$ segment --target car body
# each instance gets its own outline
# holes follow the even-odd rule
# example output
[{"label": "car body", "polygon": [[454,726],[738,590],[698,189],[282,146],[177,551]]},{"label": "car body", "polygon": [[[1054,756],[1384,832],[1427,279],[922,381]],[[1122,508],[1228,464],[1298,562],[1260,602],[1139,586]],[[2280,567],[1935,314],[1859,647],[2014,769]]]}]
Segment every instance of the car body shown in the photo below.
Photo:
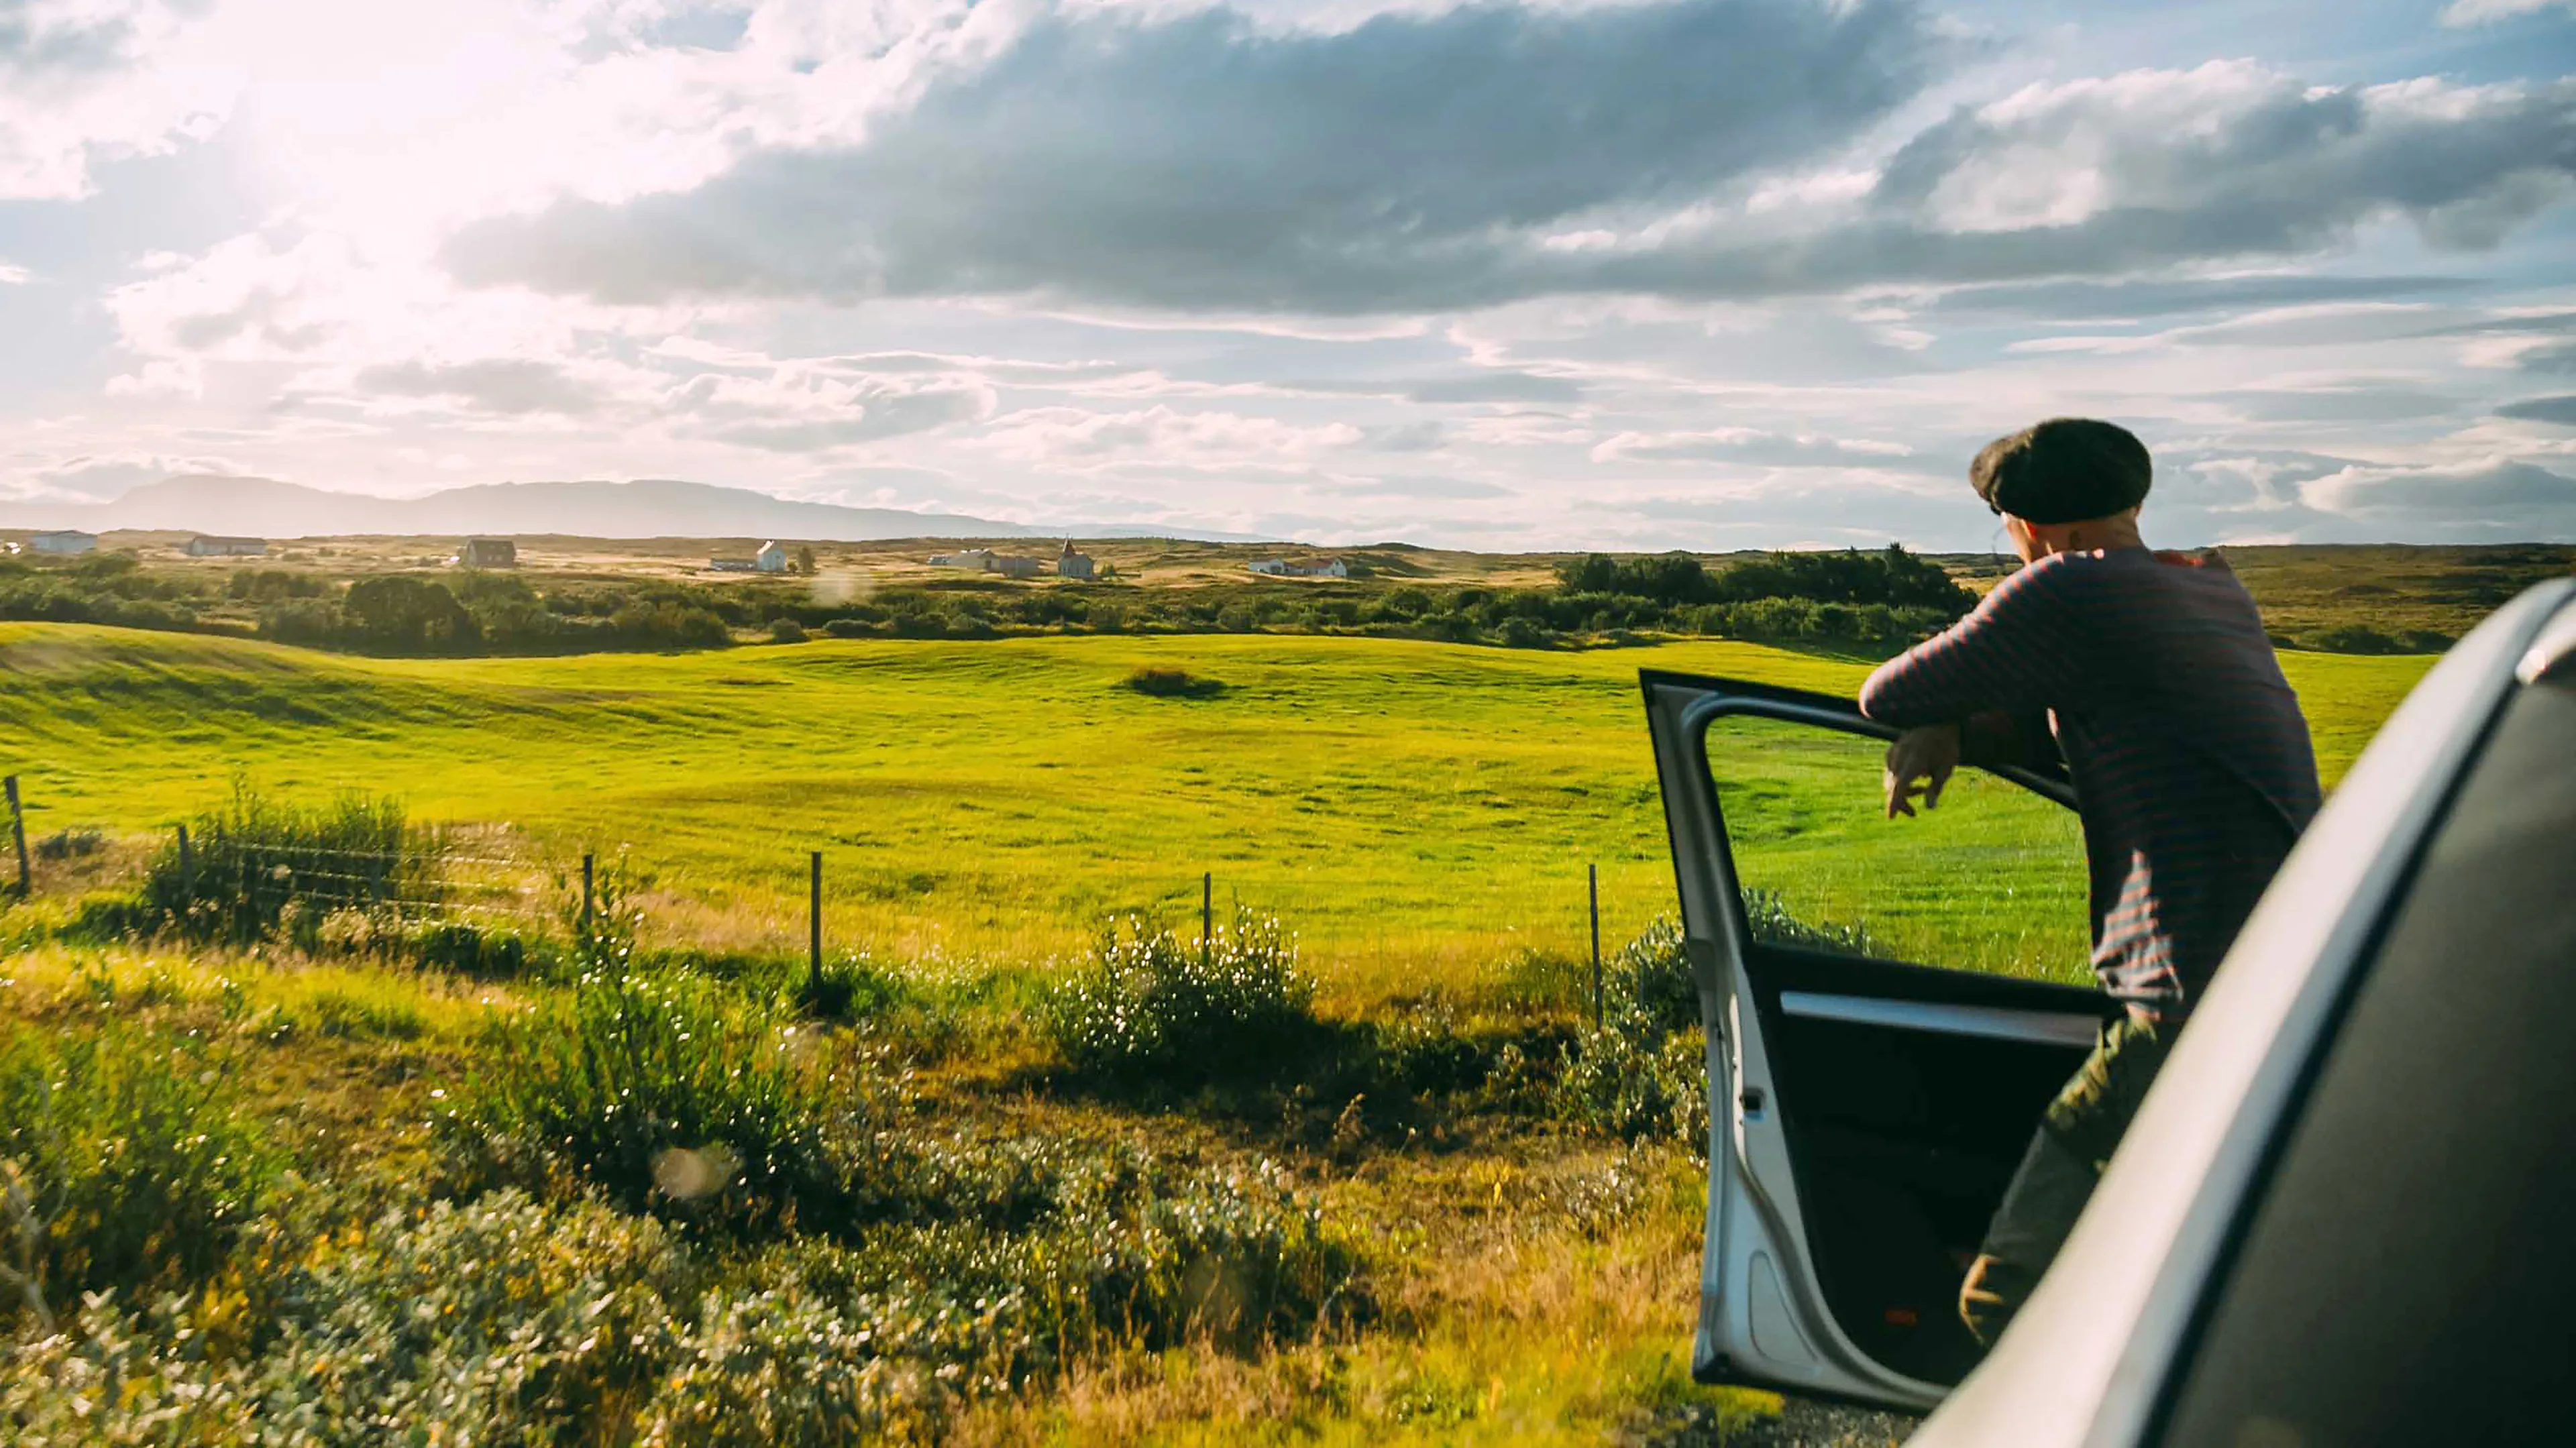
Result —
[{"label": "car body", "polygon": [[[1758,776],[1833,766],[1870,791],[1884,729],[1841,700],[1724,680],[1648,672],[1642,679],[1707,1045],[1710,1186],[1694,1376],[1934,1412],[1914,1442],[1931,1445],[2521,1441],[2555,1427],[2551,1387],[2576,1361],[2576,1063],[2576,975],[2576,579],[2537,586],[2482,625],[2429,673],[2358,761],[2276,877],[2186,1028],[2063,1253],[1992,1354],[1981,1359],[1952,1309],[1959,1274],[2046,1101],[2082,1058],[2108,1000],[2064,979],[2016,979],[2053,940],[2008,943],[2017,919],[2082,905],[2068,888],[1962,902],[1957,895],[2014,889],[2008,859],[1962,854],[1926,872],[1906,861],[1989,813],[2023,811],[2012,838],[2045,839],[2037,812],[2072,808],[2064,779],[2015,773],[1963,788],[1900,846],[1839,844],[1791,792]],[[1812,928],[1748,873],[1776,856],[1802,881],[1825,858],[1802,834],[1864,859],[1850,880],[1808,894],[1872,905],[1894,936]],[[1987,953],[1978,961],[1888,959],[1890,941]],[[1729,755],[1755,725],[1773,733]]]}]

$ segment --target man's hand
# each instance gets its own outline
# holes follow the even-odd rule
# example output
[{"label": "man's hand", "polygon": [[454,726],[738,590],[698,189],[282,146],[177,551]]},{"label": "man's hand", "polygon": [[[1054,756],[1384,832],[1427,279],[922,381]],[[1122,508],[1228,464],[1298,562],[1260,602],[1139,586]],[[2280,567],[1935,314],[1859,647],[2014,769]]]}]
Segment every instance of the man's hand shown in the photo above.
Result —
[{"label": "man's hand", "polygon": [[1890,745],[1885,758],[1884,779],[1887,818],[1916,815],[1913,799],[1919,792],[1924,810],[1936,807],[1942,791],[1961,760],[1961,730],[1955,723],[1907,729]]}]

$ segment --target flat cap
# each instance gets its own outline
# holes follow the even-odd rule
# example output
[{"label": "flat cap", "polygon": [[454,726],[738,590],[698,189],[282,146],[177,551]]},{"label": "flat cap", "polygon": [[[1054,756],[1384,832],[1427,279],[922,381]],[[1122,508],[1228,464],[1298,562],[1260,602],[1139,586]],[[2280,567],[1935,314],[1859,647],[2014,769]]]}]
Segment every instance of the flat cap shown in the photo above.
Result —
[{"label": "flat cap", "polygon": [[2110,422],[2080,418],[2052,418],[1989,443],[1977,456],[1970,469],[1971,484],[1994,511],[2039,524],[2063,524],[2107,517],[2139,505],[2149,493],[2152,467],[2148,450],[2134,434]]}]

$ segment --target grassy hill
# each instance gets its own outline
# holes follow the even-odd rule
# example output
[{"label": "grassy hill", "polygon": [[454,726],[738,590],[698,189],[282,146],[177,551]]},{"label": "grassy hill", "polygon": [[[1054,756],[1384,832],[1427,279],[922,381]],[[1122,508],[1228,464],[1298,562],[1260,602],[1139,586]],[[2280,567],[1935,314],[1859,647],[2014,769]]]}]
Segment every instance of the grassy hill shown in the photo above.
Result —
[{"label": "grassy hill", "polygon": [[[1584,866],[1602,865],[1606,935],[1623,939],[1671,904],[1671,879],[1634,680],[1641,667],[1720,673],[1848,694],[1866,665],[1746,644],[1712,642],[1575,653],[1288,636],[816,642],[711,653],[443,661],[362,659],[249,642],[71,626],[0,625],[0,716],[40,834],[76,826],[151,833],[220,801],[240,773],[275,795],[312,796],[354,786],[395,793],[429,818],[501,827],[491,849],[541,866],[624,851],[654,879],[654,918],[692,943],[787,949],[802,940],[807,850],[823,849],[832,940],[900,955],[1040,959],[1078,948],[1107,916],[1139,910],[1176,921],[1196,912],[1202,872],[1214,872],[1220,907],[1238,899],[1289,918],[1347,979],[1395,980],[1424,965],[1479,970],[1518,947],[1573,953],[1584,936]],[[2430,661],[2290,654],[2285,662],[2307,705],[2331,779]],[[1925,846],[1945,833],[1877,822],[1867,759],[1849,759],[1814,784],[1842,857]],[[1179,668],[1218,687],[1209,698],[1158,698],[1122,686],[1132,672]],[[1949,836],[1985,828],[1971,809],[1952,812]]]},{"label": "grassy hill", "polygon": [[[185,1427],[188,1442],[250,1443],[288,1412],[336,1442],[430,1422],[483,1441],[1435,1444],[1718,1442],[1777,1417],[1776,1442],[1827,1439],[1805,1407],[1684,1379],[1704,1203],[1702,1046],[1675,942],[1642,932],[1674,894],[1634,678],[1646,666],[1850,691],[1864,663],[1730,642],[1571,652],[1270,634],[816,642],[678,654],[391,661],[170,632],[0,624],[0,771],[21,775],[39,841],[101,829],[106,848],[40,861],[35,905],[0,911],[0,1172],[35,1205],[0,1217],[0,1262],[30,1264],[59,1321],[0,1299],[0,1436],[71,1443]],[[1740,869],[1794,914],[1921,960],[2068,976],[2081,969],[2072,821],[2008,787],[1962,780],[1934,820],[1881,821],[1873,745],[1751,724],[1715,737]],[[227,799],[238,773],[286,802],[387,791],[454,830],[454,867],[554,954],[459,966],[426,940],[104,938],[79,928],[72,900],[129,900],[139,854]],[[2288,655],[2332,780],[2430,659]],[[646,970],[545,923],[571,859],[623,850],[644,870]],[[1302,954],[1229,936],[1210,973],[1186,935],[1201,873],[1304,935]],[[1178,993],[1124,995],[1082,947],[1109,914],[1135,909],[1185,931],[1122,948]],[[808,849],[824,849],[837,1004],[796,995]],[[1584,864],[1603,864],[1609,1019],[1586,1010]]]}]

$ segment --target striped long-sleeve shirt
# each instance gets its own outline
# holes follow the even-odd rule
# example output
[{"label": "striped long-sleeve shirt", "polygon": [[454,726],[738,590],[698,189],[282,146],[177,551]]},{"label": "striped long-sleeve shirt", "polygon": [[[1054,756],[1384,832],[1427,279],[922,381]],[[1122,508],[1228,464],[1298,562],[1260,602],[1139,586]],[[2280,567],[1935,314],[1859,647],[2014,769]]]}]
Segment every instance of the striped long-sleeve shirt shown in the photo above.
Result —
[{"label": "striped long-sleeve shirt", "polygon": [[2005,579],[1959,624],[1877,669],[1859,696],[1864,715],[1899,727],[1972,721],[1970,763],[2051,763],[2060,751],[2078,799],[2088,856],[2094,971],[2110,995],[2170,1020],[2187,1015],[2321,798],[2309,731],[2249,596],[2224,563],[2133,549],[2051,555]]}]

